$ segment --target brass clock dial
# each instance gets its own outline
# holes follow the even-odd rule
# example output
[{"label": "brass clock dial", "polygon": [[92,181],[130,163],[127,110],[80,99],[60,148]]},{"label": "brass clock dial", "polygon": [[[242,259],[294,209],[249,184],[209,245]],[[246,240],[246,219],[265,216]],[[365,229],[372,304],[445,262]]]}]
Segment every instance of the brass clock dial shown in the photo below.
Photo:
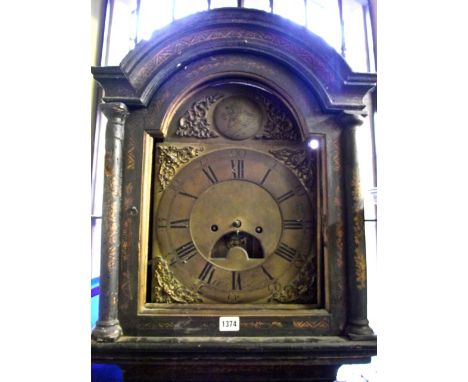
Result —
[{"label": "brass clock dial", "polygon": [[296,175],[281,162],[268,154],[248,149],[229,148],[216,150],[194,159],[178,172],[160,197],[156,214],[155,245],[156,251],[153,255],[162,257],[179,283],[199,297],[200,301],[212,303],[267,303],[272,301],[272,296],[282,288],[294,288],[293,283],[300,272],[306,258],[313,256],[314,228],[313,208],[307,191]]}]

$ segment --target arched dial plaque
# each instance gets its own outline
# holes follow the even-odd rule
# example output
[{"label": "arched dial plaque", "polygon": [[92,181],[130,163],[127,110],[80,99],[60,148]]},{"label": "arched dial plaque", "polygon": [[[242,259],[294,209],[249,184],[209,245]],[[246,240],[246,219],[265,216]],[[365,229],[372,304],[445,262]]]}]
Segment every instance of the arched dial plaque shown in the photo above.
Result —
[{"label": "arched dial plaque", "polygon": [[245,97],[237,96],[231,96],[219,102],[214,112],[214,121],[218,129],[225,137],[237,140],[243,140],[254,136],[260,128],[262,123],[262,113],[257,104]]}]

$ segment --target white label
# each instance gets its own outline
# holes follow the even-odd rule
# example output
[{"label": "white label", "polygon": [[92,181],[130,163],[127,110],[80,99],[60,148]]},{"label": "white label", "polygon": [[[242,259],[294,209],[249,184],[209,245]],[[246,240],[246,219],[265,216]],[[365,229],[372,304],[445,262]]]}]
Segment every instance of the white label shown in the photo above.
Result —
[{"label": "white label", "polygon": [[219,331],[239,331],[240,327],[240,322],[239,317],[220,317],[219,320]]}]

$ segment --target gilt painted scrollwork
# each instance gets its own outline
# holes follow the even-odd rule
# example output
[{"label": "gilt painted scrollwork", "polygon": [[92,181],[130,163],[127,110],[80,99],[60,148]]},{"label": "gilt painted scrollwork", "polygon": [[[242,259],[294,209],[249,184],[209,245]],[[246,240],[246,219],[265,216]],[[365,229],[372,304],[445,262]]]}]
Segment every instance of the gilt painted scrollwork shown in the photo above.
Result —
[{"label": "gilt painted scrollwork", "polygon": [[316,161],[315,156],[309,151],[305,149],[294,150],[285,148],[278,150],[270,150],[270,152],[276,159],[280,160],[294,172],[300,179],[309,191],[313,191],[315,185],[314,168],[315,170]]},{"label": "gilt painted scrollwork", "polygon": [[[364,224],[364,216],[361,208],[353,212],[354,244],[354,256],[356,284],[358,289],[361,290],[365,289],[367,280],[366,273],[366,261],[364,252],[360,249],[364,240],[364,234],[363,230]],[[351,191],[354,205],[362,205],[360,190],[359,172],[355,169],[352,174]]]},{"label": "gilt painted scrollwork", "polygon": [[264,106],[266,114],[266,120],[262,137],[262,139],[277,140],[285,140],[298,141],[300,138],[298,130],[290,118],[284,110],[282,110],[272,103],[270,99],[262,95],[257,95],[256,99]]},{"label": "gilt painted scrollwork", "polygon": [[159,169],[158,176],[160,189],[158,190],[161,192],[167,187],[176,174],[178,168],[182,165],[188,163],[192,159],[198,156],[200,152],[204,151],[204,147],[196,147],[190,146],[182,147],[168,146],[166,147],[160,146],[158,150],[158,161]]},{"label": "gilt painted scrollwork", "polygon": [[202,301],[196,293],[183,286],[174,276],[172,272],[171,272],[167,263],[162,257],[156,257],[153,259],[154,269],[154,280],[153,294],[155,303],[201,303]]},{"label": "gilt painted scrollwork", "polygon": [[193,137],[201,139],[213,138],[219,136],[217,133],[211,130],[207,117],[210,106],[223,97],[223,95],[216,94],[208,96],[203,99],[192,104],[192,105],[179,120],[179,123],[175,135],[183,137]]}]

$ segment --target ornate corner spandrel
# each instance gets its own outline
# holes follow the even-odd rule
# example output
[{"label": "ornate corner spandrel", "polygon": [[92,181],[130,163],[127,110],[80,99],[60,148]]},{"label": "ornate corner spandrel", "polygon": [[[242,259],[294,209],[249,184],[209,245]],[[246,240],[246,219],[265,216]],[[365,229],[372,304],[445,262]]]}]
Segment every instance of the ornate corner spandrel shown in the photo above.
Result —
[{"label": "ornate corner spandrel", "polygon": [[277,284],[274,292],[269,299],[269,302],[276,303],[298,303],[305,304],[313,302],[314,298],[317,294],[316,271],[314,261],[316,256],[308,256],[304,254],[299,254],[297,261],[296,266],[300,271],[293,282],[283,287]]},{"label": "ornate corner spandrel", "polygon": [[316,181],[314,171],[316,163],[316,158],[308,149],[291,149],[286,148],[282,149],[269,151],[274,157],[281,161],[296,174],[308,191],[312,192],[314,190]]},{"label": "ornate corner spandrel", "polygon": [[191,107],[187,110],[179,120],[177,129],[175,133],[177,136],[184,137],[192,137],[201,139],[214,138],[219,136],[217,133],[210,129],[210,124],[207,117],[209,110],[212,105],[223,97],[223,95],[215,94],[206,97],[198,101],[193,103]]},{"label": "ornate corner spandrel", "polygon": [[200,152],[204,151],[204,147],[184,146],[186,147],[166,146],[159,146],[158,149],[157,159],[159,168],[158,173],[159,187],[159,193],[166,189],[174,177],[178,169],[181,165],[186,164],[198,156]]},{"label": "ornate corner spandrel", "polygon": [[268,98],[262,95],[257,95],[255,98],[257,102],[263,105],[266,115],[266,120],[264,124],[264,130],[261,139],[276,140],[281,140],[300,141],[300,135],[298,129],[286,112],[278,107]]},{"label": "ornate corner spandrel", "polygon": [[153,303],[200,303],[204,301],[194,292],[182,285],[174,276],[172,272],[171,272],[167,263],[164,259],[158,256],[153,258],[154,272],[153,279],[154,283],[153,292]]}]

